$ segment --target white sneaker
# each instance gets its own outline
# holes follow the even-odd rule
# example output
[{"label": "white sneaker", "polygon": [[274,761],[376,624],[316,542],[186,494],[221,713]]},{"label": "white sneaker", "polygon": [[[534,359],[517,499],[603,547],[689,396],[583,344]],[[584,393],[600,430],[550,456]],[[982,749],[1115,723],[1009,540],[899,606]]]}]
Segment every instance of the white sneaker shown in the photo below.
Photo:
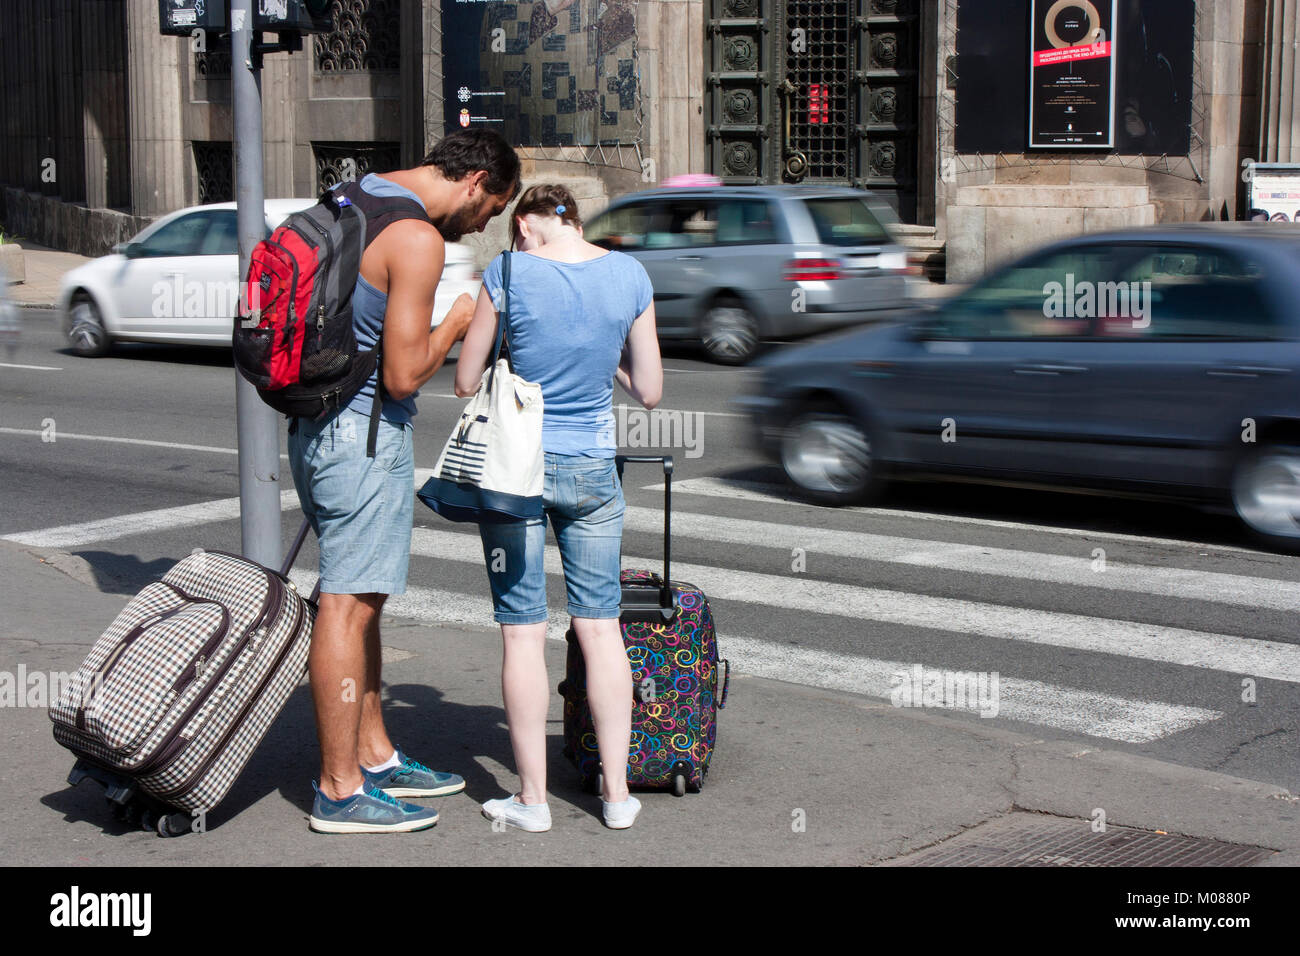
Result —
[{"label": "white sneaker", "polygon": [[486,801],[482,806],[482,814],[490,820],[503,822],[508,825],[529,832],[545,832],[551,828],[551,817],[548,803],[527,805],[517,801],[517,794],[509,797]]},{"label": "white sneaker", "polygon": [[602,801],[603,816],[605,825],[612,829],[626,829],[632,826],[641,808],[640,800],[630,795],[625,801],[614,803]]}]

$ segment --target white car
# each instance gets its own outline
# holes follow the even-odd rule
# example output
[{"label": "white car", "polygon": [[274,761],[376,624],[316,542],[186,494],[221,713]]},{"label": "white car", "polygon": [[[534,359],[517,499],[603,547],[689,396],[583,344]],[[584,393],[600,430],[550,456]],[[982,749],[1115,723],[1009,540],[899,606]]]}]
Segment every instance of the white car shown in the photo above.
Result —
[{"label": "white car", "polygon": [[[240,277],[238,272],[236,203],[221,203],[186,208],[160,218],[111,253],[70,271],[63,277],[57,305],[71,349],[81,356],[98,356],[107,353],[114,341],[147,342],[229,347],[240,294]],[[482,276],[475,270],[471,251],[461,244],[447,243],[445,267],[438,288],[430,325],[439,324],[461,292],[477,298]],[[292,213],[313,205],[314,199],[268,199],[265,204],[268,235]]]}]

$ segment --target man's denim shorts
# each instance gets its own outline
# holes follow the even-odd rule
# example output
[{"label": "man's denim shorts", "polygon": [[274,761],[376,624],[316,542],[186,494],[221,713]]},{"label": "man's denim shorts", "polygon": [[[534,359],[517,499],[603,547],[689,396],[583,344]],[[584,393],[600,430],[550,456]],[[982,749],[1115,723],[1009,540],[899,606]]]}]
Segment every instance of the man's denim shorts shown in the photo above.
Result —
[{"label": "man's denim shorts", "polygon": [[620,616],[621,588],[619,581],[622,529],[625,502],[613,458],[595,458],[545,453],[544,517],[517,522],[479,525],[494,603],[495,621],[504,624],[529,624],[543,622],[548,619],[544,554],[547,517],[553,524],[564,571],[570,617],[615,618]]},{"label": "man's denim shorts", "polygon": [[370,416],[345,408],[333,417],[318,421],[300,417],[288,443],[290,465],[300,502],[319,539],[321,592],[340,594],[376,593],[394,595],[405,593],[411,544],[414,501],[413,425],[380,419],[374,459],[365,456]]}]

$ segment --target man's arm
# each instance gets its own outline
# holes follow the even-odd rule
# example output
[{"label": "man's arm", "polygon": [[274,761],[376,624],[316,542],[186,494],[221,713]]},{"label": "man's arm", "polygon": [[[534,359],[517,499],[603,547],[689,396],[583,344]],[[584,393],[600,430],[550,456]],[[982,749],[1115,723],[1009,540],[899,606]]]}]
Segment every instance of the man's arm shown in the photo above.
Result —
[{"label": "man's arm", "polygon": [[430,330],[437,287],[445,261],[445,243],[432,225],[405,219],[389,226],[375,242],[381,244],[382,260],[388,275],[387,302],[382,336],[383,388],[392,398],[400,400],[412,395],[432,377],[443,364],[451,347],[463,338],[472,314],[472,300],[465,294],[458,299],[442,323]]}]

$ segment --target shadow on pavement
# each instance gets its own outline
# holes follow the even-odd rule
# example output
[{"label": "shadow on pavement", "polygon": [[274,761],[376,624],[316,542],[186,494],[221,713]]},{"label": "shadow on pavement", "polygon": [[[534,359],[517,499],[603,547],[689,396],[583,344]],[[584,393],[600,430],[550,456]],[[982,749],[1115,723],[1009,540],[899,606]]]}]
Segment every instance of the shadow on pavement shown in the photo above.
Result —
[{"label": "shadow on pavement", "polygon": [[[116,342],[104,358],[119,358],[176,365],[217,367],[233,369],[232,351],[228,348]],[[65,347],[55,350],[57,354],[72,358],[78,357],[71,348]]]},{"label": "shadow on pavement", "polygon": [[[885,509],[1041,525],[1045,527],[1112,532],[1249,548],[1270,553],[1249,537],[1235,517],[1209,505],[1201,507],[1170,498],[1129,498],[1107,491],[1061,491],[958,480],[928,480],[919,477],[892,481],[873,505]],[[723,481],[752,482],[775,486],[774,492],[793,502],[803,501],[779,467],[752,465],[723,472],[715,476]]]},{"label": "shadow on pavement", "polygon": [[149,584],[159,580],[178,562],[179,558],[160,558],[145,563],[133,555],[124,555],[103,551],[77,551],[72,553],[88,564],[95,578],[95,584],[102,593],[133,595]]}]

